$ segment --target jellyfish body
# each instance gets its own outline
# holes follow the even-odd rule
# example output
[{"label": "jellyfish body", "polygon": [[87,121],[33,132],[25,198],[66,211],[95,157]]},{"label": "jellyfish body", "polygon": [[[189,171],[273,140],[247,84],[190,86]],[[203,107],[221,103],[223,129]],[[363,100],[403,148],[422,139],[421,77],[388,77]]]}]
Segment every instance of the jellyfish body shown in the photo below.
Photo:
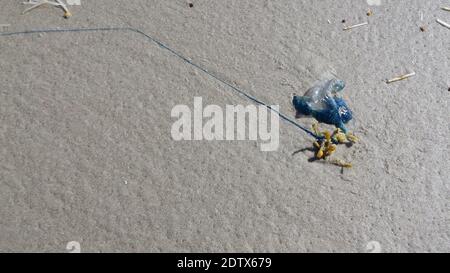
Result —
[{"label": "jellyfish body", "polygon": [[306,115],[310,115],[320,122],[333,125],[341,129],[344,133],[348,132],[345,126],[352,118],[352,112],[342,98],[337,97],[337,93],[342,91],[345,87],[344,81],[336,79],[331,79],[319,83],[307,91],[304,96],[293,96],[293,104],[298,114]]}]

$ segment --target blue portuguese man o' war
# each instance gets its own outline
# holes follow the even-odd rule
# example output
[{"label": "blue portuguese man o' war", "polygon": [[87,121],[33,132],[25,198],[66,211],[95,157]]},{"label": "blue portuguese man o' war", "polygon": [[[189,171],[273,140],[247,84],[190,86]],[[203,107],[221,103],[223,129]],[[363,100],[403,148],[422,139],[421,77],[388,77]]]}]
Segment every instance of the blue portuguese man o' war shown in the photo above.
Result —
[{"label": "blue portuguese man o' war", "polygon": [[323,81],[309,89],[304,96],[293,96],[293,104],[298,114],[300,114],[314,117],[318,122],[334,125],[345,133],[347,133],[347,129],[345,126],[352,118],[352,112],[343,99],[337,96],[338,93],[342,91],[345,87],[344,81],[337,79],[333,79],[329,80]]}]

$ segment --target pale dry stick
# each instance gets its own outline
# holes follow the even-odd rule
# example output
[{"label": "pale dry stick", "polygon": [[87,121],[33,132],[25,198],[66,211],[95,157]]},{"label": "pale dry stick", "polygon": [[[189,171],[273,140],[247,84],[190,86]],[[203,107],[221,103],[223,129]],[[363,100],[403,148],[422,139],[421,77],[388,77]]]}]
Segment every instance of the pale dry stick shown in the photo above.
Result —
[{"label": "pale dry stick", "polygon": [[67,18],[71,16],[71,14],[67,7],[64,3],[59,0],[56,0],[56,2],[45,0],[35,1],[31,0],[33,1],[24,2],[23,4],[29,4],[33,5],[33,6],[25,10],[23,13],[24,14],[32,10],[45,4],[60,7],[64,10],[64,17]]},{"label": "pale dry stick", "polygon": [[11,26],[9,25],[11,24],[0,24],[0,28],[7,27]]},{"label": "pale dry stick", "polygon": [[450,11],[450,7],[442,7],[441,9],[445,11]]},{"label": "pale dry stick", "polygon": [[354,28],[355,28],[367,25],[370,23],[366,22],[363,22],[365,23],[362,23],[346,27],[343,29],[344,31],[353,29]]},{"label": "pale dry stick", "polygon": [[436,22],[443,26],[449,29],[450,29],[450,24],[443,21],[439,19],[435,20],[438,21]]},{"label": "pale dry stick", "polygon": [[64,12],[64,17],[67,18],[71,17],[71,14],[69,10],[66,5],[62,2],[60,1],[62,0],[56,0],[56,2],[60,4],[60,5],[64,11],[65,13]]},{"label": "pale dry stick", "polygon": [[417,75],[415,74],[417,73],[414,72],[398,77],[388,80],[387,81],[388,84],[403,80],[404,80],[411,77]]},{"label": "pale dry stick", "polygon": [[52,5],[55,6],[60,6],[60,4],[59,3],[46,0],[31,0],[27,2],[23,2],[24,5],[36,5],[43,2],[46,4]]},{"label": "pale dry stick", "polygon": [[344,168],[352,168],[353,166],[353,164],[348,162],[343,161],[338,159],[334,159],[330,161],[331,164]]},{"label": "pale dry stick", "polygon": [[50,4],[49,3],[48,1],[41,1],[39,2],[27,2],[29,3],[25,2],[24,4],[34,4],[33,6],[23,11],[22,14],[24,14],[34,9],[46,4]]}]

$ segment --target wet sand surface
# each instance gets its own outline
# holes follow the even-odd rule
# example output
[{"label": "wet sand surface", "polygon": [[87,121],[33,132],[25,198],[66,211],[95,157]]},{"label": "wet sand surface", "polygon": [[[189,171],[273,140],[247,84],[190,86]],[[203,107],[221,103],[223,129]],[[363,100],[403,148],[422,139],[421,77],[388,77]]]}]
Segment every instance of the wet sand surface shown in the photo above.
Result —
[{"label": "wet sand surface", "polygon": [[[209,0],[193,1],[193,8],[185,1],[107,0],[83,1],[81,7],[71,7],[73,18],[65,19],[57,8],[42,7],[24,15],[22,1],[2,0],[0,24],[11,24],[3,33],[36,29],[109,27],[133,27],[155,37],[214,74],[267,103],[280,106],[281,111],[291,117],[295,116],[291,102],[292,93],[303,94],[313,83],[331,73],[348,83],[343,95],[356,115],[348,126],[362,141],[350,148],[340,147],[336,157],[353,162],[354,168],[343,171],[333,165],[307,161],[315,155],[311,151],[293,152],[313,146],[311,138],[288,123],[280,121],[280,148],[274,152],[261,152],[258,143],[250,141],[173,141],[170,131],[174,120],[170,115],[173,107],[180,104],[193,105],[194,97],[203,97],[203,104],[230,105],[253,103],[135,32],[52,33],[0,37],[0,252],[66,252],[66,243],[78,241],[83,252],[365,252],[368,242],[378,241],[383,252],[450,252],[450,133],[448,104],[450,95],[450,30],[436,23],[436,17],[450,23],[450,13],[439,9],[448,1],[382,1],[380,6],[369,6],[366,1],[291,1]],[[384,80],[415,71],[415,77],[389,85]],[[366,22],[370,24],[344,32],[343,26]],[[309,117],[297,121],[309,127],[314,122]],[[370,18],[366,15],[368,8],[374,12]]]}]

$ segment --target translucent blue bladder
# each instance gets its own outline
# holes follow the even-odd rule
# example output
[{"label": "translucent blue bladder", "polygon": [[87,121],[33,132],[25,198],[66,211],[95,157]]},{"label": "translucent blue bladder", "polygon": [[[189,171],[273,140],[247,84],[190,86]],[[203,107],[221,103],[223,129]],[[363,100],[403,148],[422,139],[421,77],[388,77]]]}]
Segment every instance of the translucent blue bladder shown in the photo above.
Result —
[{"label": "translucent blue bladder", "polygon": [[345,88],[345,82],[338,79],[332,79],[330,80],[322,81],[308,90],[304,96],[293,96],[293,104],[298,114],[310,116],[314,117],[318,122],[334,125],[345,133],[347,133],[347,129],[345,126],[353,117],[351,111],[344,100],[336,95]]}]

